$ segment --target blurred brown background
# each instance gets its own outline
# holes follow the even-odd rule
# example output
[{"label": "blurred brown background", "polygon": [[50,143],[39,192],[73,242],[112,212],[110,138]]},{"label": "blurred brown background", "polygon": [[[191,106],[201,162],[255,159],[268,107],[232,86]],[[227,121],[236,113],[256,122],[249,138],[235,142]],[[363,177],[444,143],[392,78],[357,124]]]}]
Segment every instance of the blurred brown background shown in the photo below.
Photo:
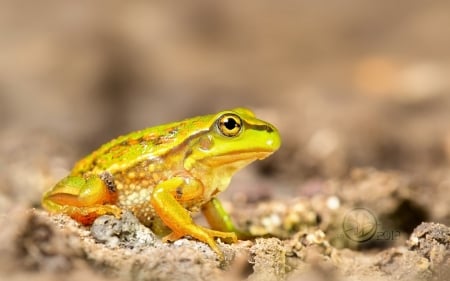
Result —
[{"label": "blurred brown background", "polygon": [[417,173],[435,172],[437,167],[447,167],[450,159],[449,91],[450,57],[449,14],[450,4],[445,1],[268,1],[212,1],[202,0],[185,2],[167,1],[73,1],[42,1],[0,1],[0,127],[3,137],[4,168],[18,159],[27,160],[47,145],[54,149],[42,135],[58,141],[73,151],[75,160],[113,137],[134,130],[195,115],[209,113],[237,106],[251,107],[263,119],[272,121],[281,131],[284,142],[281,151],[260,167],[262,171],[287,179],[342,176],[353,166],[372,166],[383,169],[397,169]]},{"label": "blurred brown background", "polygon": [[[220,196],[238,225],[258,230],[257,235],[269,234],[279,238],[257,240],[247,256],[236,255],[235,272],[245,277],[253,272],[266,279],[267,273],[312,269],[320,273],[320,278],[305,277],[300,280],[332,280],[337,267],[346,279],[356,273],[354,280],[373,280],[377,276],[398,280],[450,280],[429,278],[440,266],[448,272],[450,209],[450,2],[409,0],[391,1],[344,0],[340,1],[116,1],[0,0],[0,242],[0,275],[13,280],[11,272],[19,273],[17,280],[61,280],[61,275],[46,272],[60,272],[67,280],[104,280],[122,276],[126,280],[165,280],[172,275],[194,280],[217,280],[221,272],[213,261],[201,256],[204,251],[164,243],[164,248],[145,247],[149,252],[137,252],[138,244],[112,250],[90,237],[85,228],[74,226],[74,221],[55,216],[50,217],[39,209],[42,193],[67,174],[75,161],[116,136],[147,127],[240,106],[252,108],[260,118],[271,122],[280,129],[283,143],[279,152],[235,175],[229,189]],[[344,215],[354,207],[364,207],[374,213],[381,233],[398,233],[398,237],[356,244],[344,237]],[[320,247],[304,243],[314,238]],[[332,247],[342,247],[360,251],[340,251]],[[238,243],[230,254],[241,253]],[[424,224],[417,228],[423,221],[447,224]]]}]

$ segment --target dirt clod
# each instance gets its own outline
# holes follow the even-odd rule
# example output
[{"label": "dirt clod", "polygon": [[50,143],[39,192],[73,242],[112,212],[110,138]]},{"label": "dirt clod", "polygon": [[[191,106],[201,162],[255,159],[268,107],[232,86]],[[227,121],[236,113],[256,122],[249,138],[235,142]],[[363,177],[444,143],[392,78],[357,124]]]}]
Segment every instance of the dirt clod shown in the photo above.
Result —
[{"label": "dirt clod", "polygon": [[407,242],[409,249],[416,252],[427,260],[433,273],[437,278],[446,276],[450,278],[450,227],[441,224],[433,223],[421,223],[414,231]]}]

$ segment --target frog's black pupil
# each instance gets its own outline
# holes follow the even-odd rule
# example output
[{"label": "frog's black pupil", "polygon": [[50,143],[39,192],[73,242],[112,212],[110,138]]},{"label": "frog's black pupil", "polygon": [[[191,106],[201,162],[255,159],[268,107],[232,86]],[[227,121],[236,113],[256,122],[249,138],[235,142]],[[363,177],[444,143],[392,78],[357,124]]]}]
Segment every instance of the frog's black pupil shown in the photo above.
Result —
[{"label": "frog's black pupil", "polygon": [[237,127],[237,123],[235,119],[233,118],[227,118],[224,123],[225,127],[230,130],[231,130]]}]

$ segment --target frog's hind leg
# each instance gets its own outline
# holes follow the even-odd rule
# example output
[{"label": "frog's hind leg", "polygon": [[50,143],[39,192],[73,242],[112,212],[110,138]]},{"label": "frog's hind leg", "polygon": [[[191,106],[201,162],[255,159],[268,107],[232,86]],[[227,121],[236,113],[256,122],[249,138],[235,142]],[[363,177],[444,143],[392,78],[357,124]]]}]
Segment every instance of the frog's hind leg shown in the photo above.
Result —
[{"label": "frog's hind leg", "polygon": [[53,189],[44,194],[42,201],[42,206],[50,212],[66,214],[81,223],[87,225],[91,224],[97,217],[106,214],[112,214],[119,218],[121,211],[117,206],[113,205],[117,200],[117,191],[109,185],[110,181],[106,181],[103,177],[94,175],[86,178],[77,176],[69,176],[60,181]]}]

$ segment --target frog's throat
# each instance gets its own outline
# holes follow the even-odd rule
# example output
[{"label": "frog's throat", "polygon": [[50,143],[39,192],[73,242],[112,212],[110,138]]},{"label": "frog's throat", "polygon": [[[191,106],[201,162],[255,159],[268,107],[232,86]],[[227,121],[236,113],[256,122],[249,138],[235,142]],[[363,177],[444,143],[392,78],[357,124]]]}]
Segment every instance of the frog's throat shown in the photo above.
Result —
[{"label": "frog's throat", "polygon": [[240,170],[255,160],[262,159],[270,155],[272,152],[261,151],[257,152],[253,151],[240,151],[242,152],[228,153],[228,154],[211,157],[199,160],[191,167],[190,172],[194,177],[202,179],[202,182],[206,188],[205,193],[205,198],[209,199],[213,195],[223,191],[227,188],[234,173]]}]

